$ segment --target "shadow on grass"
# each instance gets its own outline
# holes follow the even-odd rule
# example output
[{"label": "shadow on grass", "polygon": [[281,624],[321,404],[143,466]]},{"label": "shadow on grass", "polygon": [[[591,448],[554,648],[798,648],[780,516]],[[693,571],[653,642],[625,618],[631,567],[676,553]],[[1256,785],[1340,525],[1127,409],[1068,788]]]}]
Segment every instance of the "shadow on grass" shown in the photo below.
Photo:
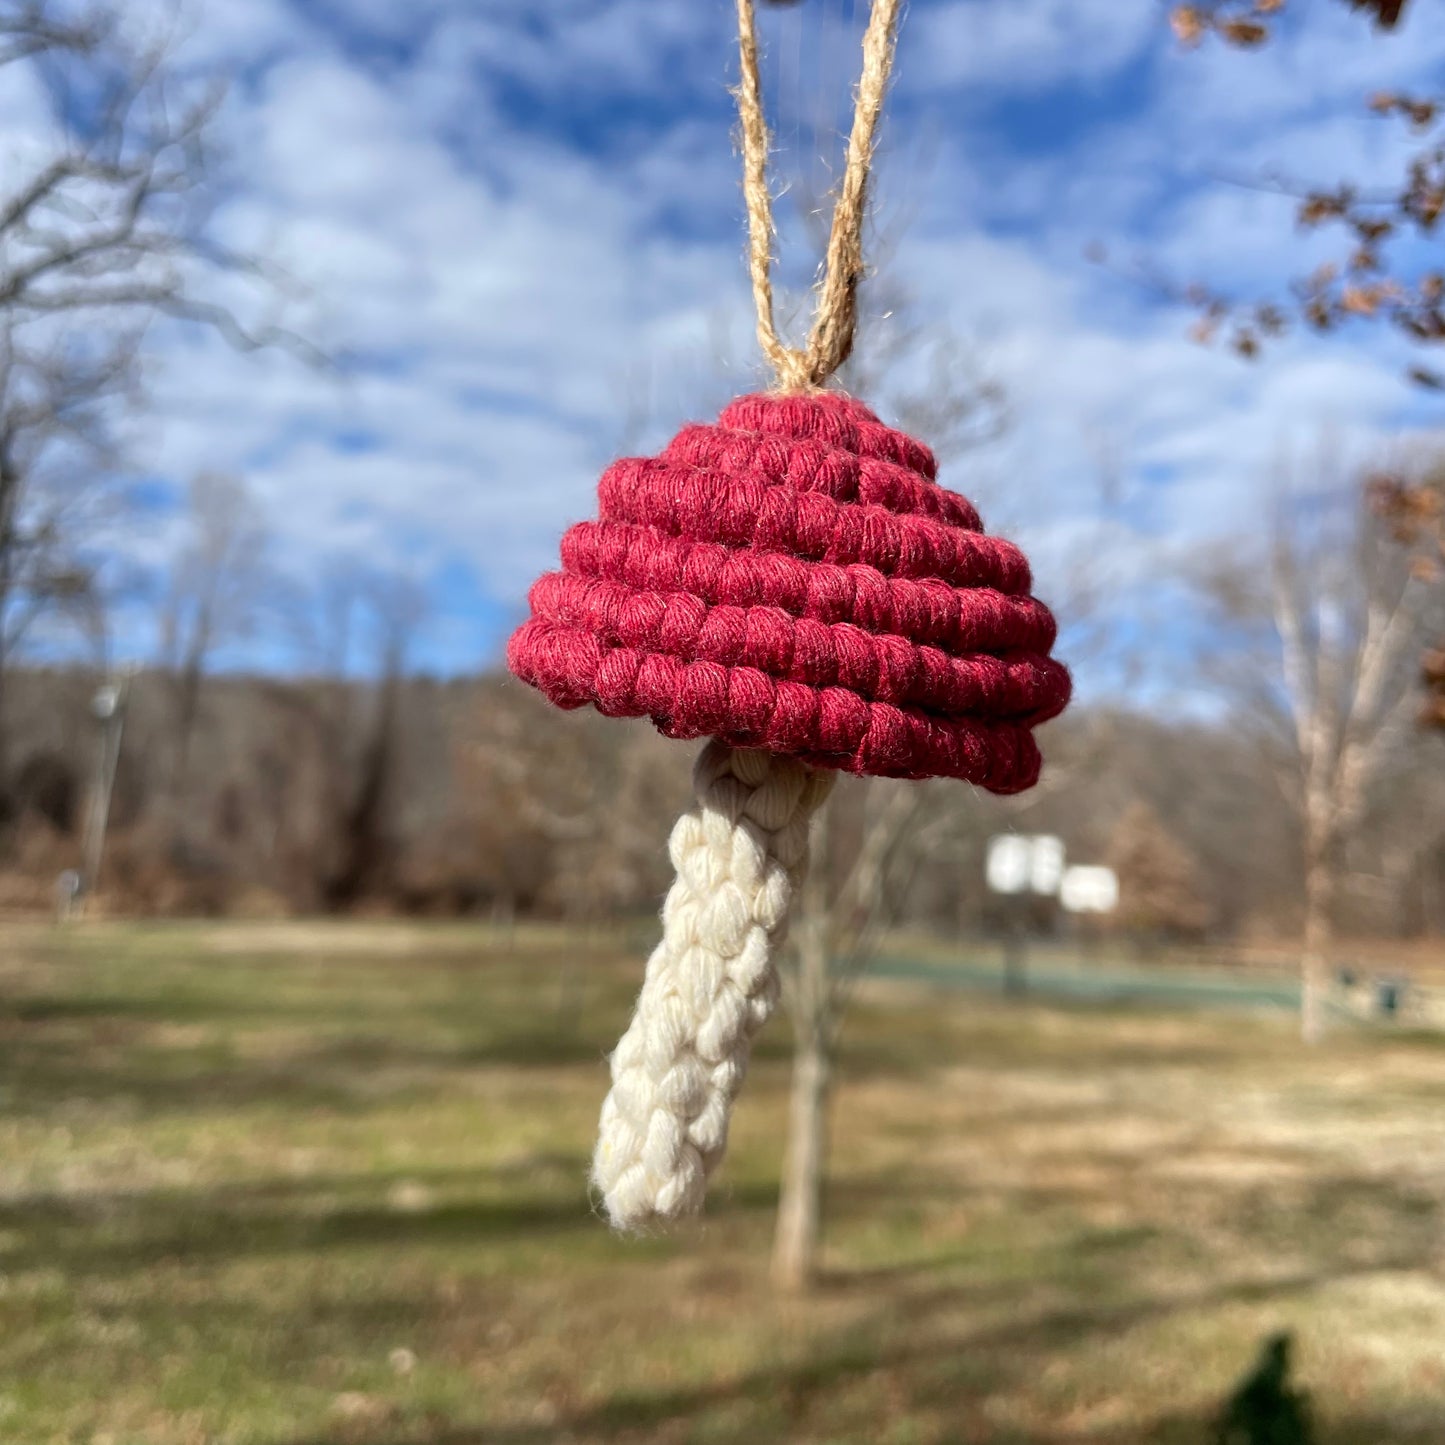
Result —
[{"label": "shadow on grass", "polygon": [[[1018,1431],[988,1423],[981,1400],[955,1405],[961,1422],[954,1428],[968,1433],[950,1433],[940,1438],[950,1441],[981,1440],[993,1445],[1219,1445],[1215,1419],[1207,1412],[1203,1415],[1171,1414],[1134,1426],[1113,1425],[1094,1431]],[[636,1442],[658,1437],[636,1434],[633,1429],[578,1434],[591,1430],[587,1424],[565,1421],[557,1426],[510,1429],[449,1428],[432,1422],[416,1434],[392,1431],[377,1435],[322,1434],[286,1445],[554,1445],[559,1439]],[[1306,1439],[1308,1445],[1441,1445],[1445,1422],[1411,1425],[1379,1416],[1357,1416],[1329,1421]],[[729,1431],[708,1427],[705,1438],[720,1445],[747,1445],[789,1437],[760,1435],[752,1425]],[[831,1428],[826,1438],[836,1442],[877,1440],[886,1426],[884,1420],[861,1421],[846,1434]],[[1269,1436],[1238,1437],[1238,1445],[1277,1445]],[[929,1414],[948,1414],[947,1405],[934,1408]]]},{"label": "shadow on grass", "polygon": [[[338,963],[323,983],[278,993],[269,974],[239,972],[213,985],[150,980],[143,991],[40,992],[0,1002],[0,1116],[45,1116],[77,1104],[104,1103],[143,1118],[253,1105],[352,1110],[388,1096],[426,1097],[441,1092],[458,1072],[493,1067],[542,1071],[573,1067],[598,1070],[625,1019],[633,982],[600,977],[580,987],[548,969],[532,980],[492,968],[457,972],[457,987],[414,995],[396,985],[397,971]],[[913,1079],[960,1062],[979,1068],[1151,1070],[1218,1069],[1259,1058],[1261,1039],[1247,1027],[1220,1029],[1186,1043],[1148,1028],[1118,1031],[1104,1015],[1058,1010],[1056,1006],[1029,1002],[974,1009],[962,1023],[957,1009],[911,1010],[904,1030],[893,1011],[864,1004],[852,1017],[840,1060],[840,1074],[849,1081]],[[792,1053],[786,1028],[764,1033],[753,1055],[760,1069],[787,1070]],[[250,1048],[259,1035],[282,1047]]]},{"label": "shadow on grass", "polygon": [[[291,1000],[268,999],[264,993],[243,997],[174,991],[149,995],[133,993],[32,994],[0,1004],[0,1018],[23,1026],[107,1020],[155,1024],[254,1020],[260,1022],[283,1018],[295,1022],[298,1013],[307,1014]],[[324,1001],[318,1001],[309,1012],[321,1019],[332,1015]]]},{"label": "shadow on grass", "polygon": [[[589,1158],[556,1151],[488,1168],[415,1170],[278,1178],[205,1190],[95,1191],[80,1197],[39,1193],[0,1205],[0,1231],[14,1242],[0,1256],[0,1267],[13,1276],[31,1269],[54,1269],[69,1277],[114,1277],[163,1264],[188,1265],[362,1248],[423,1249],[590,1231],[602,1242],[610,1239],[586,1189]],[[831,1190],[830,1213],[836,1223],[871,1218],[897,1194],[897,1180],[882,1177],[840,1181]],[[828,1289],[871,1289],[891,1277],[902,1280],[980,1256],[977,1245],[878,1270],[856,1269],[824,1280]],[[779,1189],[772,1178],[733,1182],[713,1200],[708,1217],[716,1224],[773,1210]],[[1064,1246],[1086,1264],[1098,1259],[1105,1266],[1153,1232],[1106,1230],[1073,1235]],[[933,1190],[913,1189],[914,1196],[957,1194],[940,1182]],[[1021,1199],[1020,1209],[1040,1207]]]},{"label": "shadow on grass", "polygon": [[[1153,1320],[1308,1290],[1351,1273],[1347,1272],[1302,1275],[1268,1284],[1241,1283],[1166,1300],[1149,1300],[1111,1309],[1070,1309],[1024,1315],[1016,1323],[899,1346],[882,1345],[866,1332],[838,1342],[811,1359],[757,1370],[704,1386],[645,1394],[622,1392],[594,1407],[554,1413],[545,1424],[460,1425],[436,1416],[367,1429],[299,1436],[285,1445],[548,1445],[559,1440],[637,1442],[650,1440],[769,1441],[821,1435],[836,1441],[877,1439],[882,1416],[874,1413],[854,1424],[839,1418],[838,1403],[845,1390],[870,1382],[879,1386],[887,1419],[897,1423],[916,1411],[952,1424],[947,1439],[986,1439],[994,1445],[1214,1445],[1221,1411],[1160,1416],[1139,1425],[1077,1430],[1010,1431],[987,1413],[989,1398],[1026,1384],[1046,1368],[1053,1353],[1095,1337],[1121,1335]],[[1246,1445],[1439,1445],[1445,1433],[1445,1410],[1439,1422],[1407,1424],[1376,1416],[1330,1419],[1309,1436],[1244,1438]]]},{"label": "shadow on grass", "polygon": [[1225,1069],[1257,1061],[1267,1039],[1272,1046],[1276,1040],[1252,1019],[1224,1021],[1202,1017],[1187,1040],[1179,1037],[1180,1012],[1154,1008],[1112,1008],[1057,999],[990,1000],[977,1004],[971,1014],[962,1014],[958,997],[944,997],[932,1011],[910,1010],[908,1028],[900,1031],[893,1010],[861,1006],[849,1020],[842,1044],[843,1065],[849,1077],[914,1075],[922,1069],[962,1064],[987,1069],[1026,1067],[1032,1070],[1134,1070]]},{"label": "shadow on grass", "polygon": [[[12,1241],[0,1264],[11,1275],[30,1269],[55,1269],[70,1277],[116,1276],[170,1262],[186,1265],[359,1249],[426,1250],[594,1232],[600,1245],[608,1240],[586,1190],[588,1160],[581,1152],[548,1151],[489,1167],[289,1176],[218,1188],[96,1192],[80,1197],[36,1194],[0,1205],[0,1231]],[[872,1270],[865,1266],[823,1278],[824,1287],[845,1293],[927,1281],[949,1270],[966,1269],[972,1290],[1000,1272],[1018,1289],[1035,1277],[1058,1280],[1106,1308],[1134,1262],[1156,1246],[1168,1248],[1175,1236],[1155,1221],[1102,1229],[1082,1223],[1072,1189],[1015,1187],[1007,1192],[1007,1219],[1053,1218],[1043,1237],[970,1231],[955,1244]],[[1326,1258],[1341,1237],[1363,1242],[1344,1271],[1422,1267],[1438,1244],[1440,1201],[1381,1179],[1342,1174],[1315,1180],[1284,1198],[1265,1185],[1217,1192],[1216,1228],[1259,1249]],[[829,1212],[835,1226],[874,1219],[898,1196],[899,1180],[880,1175],[838,1180],[829,1191]],[[777,1204],[777,1183],[767,1176],[736,1181],[716,1198],[708,1214],[717,1225],[769,1211]],[[910,1180],[909,1198],[967,1204],[969,1193],[955,1178]],[[961,1287],[956,1280],[937,1293],[909,1290],[910,1321],[957,1302]],[[1009,1262],[1015,1254],[1033,1261],[1028,1275],[1015,1277]]]},{"label": "shadow on grass", "polygon": [[[624,1016],[616,1008],[578,1010],[534,1001],[529,1008],[481,1004],[469,994],[396,1004],[387,999],[274,999],[166,991],[155,996],[38,994],[0,1005],[0,1116],[46,1116],[79,1104],[105,1104],[141,1118],[261,1105],[339,1111],[363,1109],[386,1097],[430,1097],[446,1090],[458,1073],[490,1067],[542,1071],[573,1067],[601,1070]],[[914,1077],[958,1060],[962,1049],[955,1018],[923,1024],[904,1038],[876,1034],[866,1017],[846,1045],[840,1067],[849,1079]],[[970,1031],[967,1056],[971,1065],[1018,1063],[1047,1068],[1060,1049],[1076,1062],[1080,1041],[1049,1044],[1012,1015],[998,1027]],[[1200,1048],[1186,1057],[1145,1040],[1099,1041],[1100,1059],[1135,1068],[1216,1063],[1231,1050]],[[792,1056],[785,1029],[766,1033],[755,1052],[758,1066],[786,1069]],[[281,1048],[248,1049],[245,1042],[257,1033],[278,1036]],[[203,1030],[199,1043],[174,1032],[188,1028]]]},{"label": "shadow on grass", "polygon": [[[637,1445],[650,1439],[685,1440],[695,1438],[689,1434],[641,1435],[630,1429],[617,1433],[578,1433],[588,1428],[564,1417],[557,1425],[511,1428],[453,1426],[434,1416],[365,1431],[353,1427],[287,1441],[285,1445],[556,1445],[560,1441],[622,1441]],[[1096,1431],[1015,1431],[993,1424],[964,1432],[963,1422],[941,1438],[948,1441],[985,1440],[991,1445],[1215,1445],[1214,1419],[1173,1413],[1136,1426],[1112,1426]],[[1442,1445],[1441,1424],[1408,1425],[1380,1416],[1354,1416],[1330,1421],[1313,1436],[1313,1445]],[[790,1437],[760,1433],[754,1425],[709,1424],[703,1437],[713,1445],[770,1445]],[[860,1421],[845,1434],[832,1428],[826,1437],[832,1442],[871,1442],[880,1438],[883,1420]],[[958,1413],[965,1420],[983,1419],[978,1403],[959,1404]]]},{"label": "shadow on grass", "polygon": [[73,1009],[37,1012],[34,1018],[86,1023],[85,1029],[49,1029],[39,1024],[0,1032],[0,1117],[48,1116],[82,1103],[122,1109],[140,1118],[262,1105],[343,1112],[367,1108],[388,1097],[431,1097],[452,1089],[457,1074],[491,1067],[543,1071],[574,1067],[593,1069],[603,1079],[606,1044],[565,1024],[529,1023],[509,1028],[493,1017],[473,1032],[439,1021],[429,1041],[381,1035],[349,1033],[279,1052],[279,1057],[249,1057],[237,1050],[237,1037],[220,1033],[197,1045],[158,1040],[123,1010],[81,1002]]},{"label": "shadow on grass", "polygon": [[[118,1277],[167,1263],[186,1266],[355,1249],[420,1250],[492,1245],[511,1240],[592,1232],[603,1245],[610,1240],[586,1190],[589,1160],[579,1154],[553,1153],[503,1167],[280,1179],[202,1191],[162,1190],[89,1194],[81,1200],[43,1194],[0,1206],[0,1230],[14,1241],[0,1256],[0,1267],[14,1277],[29,1269],[55,1270],[70,1278]],[[777,1185],[766,1182],[729,1190],[726,1213],[756,1213],[776,1206]]]},{"label": "shadow on grass", "polygon": [[[1425,1268],[1437,1246],[1438,1204],[1377,1179],[1343,1175],[1315,1182],[1294,1200],[1278,1201],[1266,1189],[1239,1189],[1221,1203],[1236,1234],[1304,1231],[1296,1243],[1308,1247],[1311,1219],[1326,1225],[1314,1257],[1332,1261],[1328,1242],[1354,1221],[1375,1220],[1379,1252],[1368,1260],[1122,1299],[1078,1287],[1062,1306],[1019,1282],[974,1276],[972,1266],[990,1262],[976,1241],[910,1265],[825,1281],[825,1292],[864,1289],[876,1294],[862,1317],[799,1358],[687,1388],[618,1394],[593,1405],[560,1409],[545,1425],[503,1421],[485,1429],[439,1416],[354,1421],[288,1442],[292,1445],[547,1445],[560,1440],[615,1442],[700,1439],[768,1442],[798,1438],[877,1439],[877,1412],[854,1428],[838,1414],[856,1394],[877,1395],[891,1418],[915,1412],[957,1423],[952,1439],[1063,1445],[1211,1445],[1208,1419],[1169,1415],[1136,1428],[1008,1435],[985,1410],[991,1396],[1025,1389],[1055,1355],[1157,1322],[1234,1305],[1268,1304],[1287,1311],[1311,1291],[1347,1278]],[[548,1152],[495,1168],[269,1179],[239,1189],[98,1195],[79,1208],[71,1201],[37,1198],[0,1212],[0,1229],[21,1241],[0,1262],[12,1275],[29,1265],[75,1277],[117,1278],[159,1267],[259,1257],[322,1257],[329,1251],[380,1250],[387,1260],[430,1249],[462,1259],[470,1246],[553,1239],[575,1251],[584,1232],[609,1247],[581,1189],[587,1161],[580,1153]],[[395,1295],[383,1279],[360,1297],[304,1303],[274,1319],[260,1302],[177,1300],[165,1308],[180,1326],[213,1330],[215,1310],[263,1315],[245,1334],[273,1339],[277,1355],[305,1347],[309,1330],[334,1329],[347,1339],[404,1324],[421,1332],[443,1307],[425,1287]],[[1060,1244],[1130,1289],[1129,1250],[1149,1247],[1157,1235],[1146,1229],[1113,1228],[1074,1235]],[[1335,1420],[1319,1432],[1317,1445],[1440,1445],[1445,1429],[1395,1428],[1389,1420]],[[834,1192],[834,1212],[847,1216],[874,1210],[899,1181],[882,1178],[842,1182]],[[770,1209],[777,1197],[771,1181],[732,1190],[719,1216]],[[423,1187],[438,1200],[414,1212],[388,1207],[379,1196],[401,1181]],[[1011,1191],[1011,1208],[1023,1214],[1060,1202],[1047,1191]],[[969,1327],[966,1316],[982,1307],[1013,1310],[1007,1323]],[[1064,1279],[1052,1250],[1038,1266],[1044,1284]],[[463,1308],[486,1308],[480,1294]],[[939,1194],[958,1182],[937,1179]]]}]

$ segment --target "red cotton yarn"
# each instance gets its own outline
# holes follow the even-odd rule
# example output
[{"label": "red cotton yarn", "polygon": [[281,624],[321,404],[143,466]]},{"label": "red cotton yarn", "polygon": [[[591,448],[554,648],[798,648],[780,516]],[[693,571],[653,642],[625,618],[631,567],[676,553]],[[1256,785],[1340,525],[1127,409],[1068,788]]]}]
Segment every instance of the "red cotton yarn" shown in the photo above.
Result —
[{"label": "red cotton yarn", "polygon": [[619,460],[599,484],[600,519],[573,526],[562,539],[562,570],[543,575],[530,590],[531,615],[508,644],[510,670],[564,709],[590,704],[609,716],[647,716],[670,738],[718,737],[730,744],[792,754],[816,766],[894,777],[952,776],[1006,794],[1034,784],[1041,764],[1031,729],[1062,711],[1071,693],[1068,670],[1049,655],[1057,630],[1051,613],[1031,595],[1028,563],[1013,545],[984,533],[972,504],[937,484],[933,453],[844,394],[744,396],[728,406],[715,426],[687,425],[657,458]]}]

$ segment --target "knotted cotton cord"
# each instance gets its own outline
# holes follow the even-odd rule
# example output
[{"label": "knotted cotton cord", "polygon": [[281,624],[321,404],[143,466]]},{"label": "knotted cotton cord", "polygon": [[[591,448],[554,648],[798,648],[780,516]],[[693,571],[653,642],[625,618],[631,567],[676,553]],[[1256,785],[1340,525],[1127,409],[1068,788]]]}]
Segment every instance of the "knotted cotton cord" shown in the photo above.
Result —
[{"label": "knotted cotton cord", "polygon": [[744,167],[744,193],[749,225],[748,261],[757,317],[757,338],[775,373],[777,390],[788,392],[817,391],[851,354],[856,326],[856,294],[864,272],[862,232],[876,133],[892,66],[901,0],[874,0],[862,45],[863,58],[843,176],[837,190],[822,277],[817,288],[813,322],[804,350],[789,347],[777,334],[771,276],[774,227],[767,177],[768,129],[762,106],[753,0],[737,0],[740,64],[737,94]]},{"label": "knotted cotton cord", "polygon": [[817,771],[791,758],[712,742],[702,751],[694,771],[695,804],[675,825],[668,848],[677,874],[663,907],[663,938],[653,952],[632,1021],[611,1058],[612,1087],[603,1105],[592,1175],[613,1228],[634,1231],[700,1211],[710,1175],[725,1151],[732,1105],[745,1076],[753,1036],[776,1008],[781,985],[772,959],[784,936],[791,899],[806,865],[810,820],[833,786],[834,773]]}]

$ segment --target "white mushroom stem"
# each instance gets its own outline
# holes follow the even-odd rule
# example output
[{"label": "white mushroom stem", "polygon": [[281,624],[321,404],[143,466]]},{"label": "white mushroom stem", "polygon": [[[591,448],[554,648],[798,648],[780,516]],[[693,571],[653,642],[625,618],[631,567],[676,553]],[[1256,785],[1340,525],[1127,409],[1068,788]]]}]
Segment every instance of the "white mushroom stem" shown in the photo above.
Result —
[{"label": "white mushroom stem", "polygon": [[592,1175],[612,1226],[629,1232],[696,1213],[702,1208],[707,1182],[725,1152],[731,1108],[745,1075],[753,1036],[775,1010],[781,987],[772,956],[784,938],[790,903],[806,866],[810,820],[830,792],[835,775],[769,752],[734,749],[714,740],[700,754],[694,772],[695,803],[673,828],[668,849],[677,874],[663,906],[663,938],[651,956],[634,1016],[611,1059],[612,1087],[603,1106]]}]

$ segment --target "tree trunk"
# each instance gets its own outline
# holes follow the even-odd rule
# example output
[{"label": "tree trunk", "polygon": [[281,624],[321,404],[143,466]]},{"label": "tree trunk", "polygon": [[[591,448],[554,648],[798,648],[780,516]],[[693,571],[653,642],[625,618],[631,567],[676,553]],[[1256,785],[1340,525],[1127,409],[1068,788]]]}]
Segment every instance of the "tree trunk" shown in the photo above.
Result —
[{"label": "tree trunk", "polygon": [[[825,1170],[831,1074],[832,1016],[832,982],[830,977],[828,892],[825,876],[827,858],[816,856],[801,895],[797,979],[791,1003],[795,1039],[786,1152],[776,1225],[772,1263],[773,1282],[780,1289],[797,1293],[806,1290],[816,1277],[820,1244],[822,1190]],[[826,809],[816,825],[815,855],[826,850]]]},{"label": "tree trunk", "polygon": [[[7,693],[8,663],[3,636],[0,636],[0,833],[11,819],[15,807],[10,788],[9,767],[9,714]],[[0,631],[3,631],[4,617],[4,593],[0,590]]]},{"label": "tree trunk", "polygon": [[816,1278],[820,1245],[822,1191],[826,1158],[831,1066],[827,1048],[818,1031],[799,1032],[793,1062],[787,1149],[777,1218],[772,1265],[773,1283],[782,1290],[799,1293],[809,1288]]},{"label": "tree trunk", "polygon": [[178,808],[183,808],[189,789],[192,751],[199,711],[204,654],[196,648],[186,659],[174,681],[176,692],[175,719],[175,749],[171,787],[172,799]]},{"label": "tree trunk", "polygon": [[0,830],[11,817],[14,801],[10,792],[9,703],[7,692],[10,658],[9,613],[14,583],[14,515],[20,479],[11,464],[8,440],[0,440]]},{"label": "tree trunk", "polygon": [[392,845],[390,809],[400,703],[401,672],[389,664],[381,682],[375,720],[359,761],[357,780],[336,821],[339,861],[323,882],[323,898],[330,912],[342,912],[354,906],[385,871],[391,860]]},{"label": "tree trunk", "polygon": [[1330,984],[1330,953],[1333,931],[1333,909],[1335,882],[1333,863],[1328,848],[1313,850],[1307,866],[1305,895],[1304,946],[1301,973],[1301,1038],[1307,1044],[1318,1043],[1324,1035],[1326,1003]]}]

